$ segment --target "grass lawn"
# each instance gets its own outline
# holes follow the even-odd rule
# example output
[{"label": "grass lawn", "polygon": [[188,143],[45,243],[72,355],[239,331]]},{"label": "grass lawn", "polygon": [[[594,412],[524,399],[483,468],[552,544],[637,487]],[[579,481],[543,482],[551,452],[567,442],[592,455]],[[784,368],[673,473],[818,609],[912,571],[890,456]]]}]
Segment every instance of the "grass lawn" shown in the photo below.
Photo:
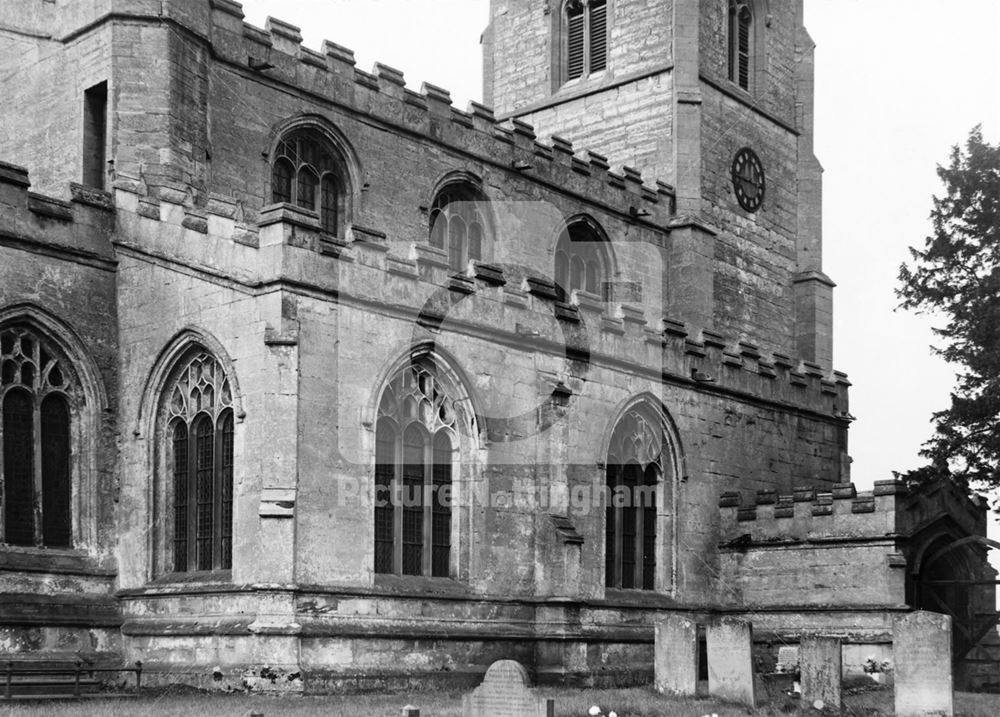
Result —
[{"label": "grass lawn", "polygon": [[[138,698],[90,699],[72,702],[0,703],[0,715],[15,717],[62,717],[82,715],[98,717],[247,717],[255,712],[270,717],[280,716],[297,717],[399,717],[403,706],[410,703],[420,708],[422,717],[461,717],[461,694],[436,692],[398,695],[327,696],[323,697],[273,697],[239,694],[190,694],[148,695]],[[780,697],[750,713],[744,708],[706,699],[676,699],[659,696],[646,687],[616,690],[541,689],[537,693],[555,699],[557,717],[585,717],[590,706],[596,704],[607,710],[615,710],[619,717],[700,717],[714,714],[720,717],[785,717],[795,712],[799,702]],[[851,717],[888,717],[893,714],[891,688],[847,696],[845,713]],[[995,717],[1000,714],[1000,695],[957,693],[955,703],[955,717]],[[810,710],[804,714],[819,715]]]}]

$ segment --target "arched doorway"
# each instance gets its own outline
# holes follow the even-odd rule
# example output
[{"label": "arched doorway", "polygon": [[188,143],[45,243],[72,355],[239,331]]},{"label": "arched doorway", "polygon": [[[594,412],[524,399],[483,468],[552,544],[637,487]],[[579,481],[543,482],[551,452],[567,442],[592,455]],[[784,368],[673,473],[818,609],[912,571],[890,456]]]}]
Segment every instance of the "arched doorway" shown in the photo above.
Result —
[{"label": "arched doorway", "polygon": [[952,619],[952,646],[956,683],[968,682],[974,667],[983,658],[976,657],[977,649],[986,640],[997,642],[996,627],[1000,619],[996,604],[997,572],[989,565],[988,556],[989,550],[1000,548],[1000,543],[983,536],[973,536],[958,538],[948,535],[940,535],[929,540],[919,553],[911,574],[911,594],[908,602],[916,609],[948,614]]}]

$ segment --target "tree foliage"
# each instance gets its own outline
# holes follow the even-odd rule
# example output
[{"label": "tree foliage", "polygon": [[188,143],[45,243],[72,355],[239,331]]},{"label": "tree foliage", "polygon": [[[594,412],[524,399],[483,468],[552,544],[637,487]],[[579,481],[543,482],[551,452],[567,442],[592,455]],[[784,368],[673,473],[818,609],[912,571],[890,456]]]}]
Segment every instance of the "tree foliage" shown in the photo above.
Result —
[{"label": "tree foliage", "polygon": [[903,308],[940,313],[947,321],[945,326],[933,329],[943,344],[934,350],[959,369],[949,408],[934,413],[935,433],[920,452],[929,464],[905,475],[908,479],[920,481],[946,477],[968,486],[1000,487],[1000,145],[992,146],[983,140],[981,127],[974,128],[963,147],[953,147],[949,166],[936,169],[946,193],[934,197],[931,215],[933,230],[921,249],[910,248],[912,263],[901,265],[897,293]]}]

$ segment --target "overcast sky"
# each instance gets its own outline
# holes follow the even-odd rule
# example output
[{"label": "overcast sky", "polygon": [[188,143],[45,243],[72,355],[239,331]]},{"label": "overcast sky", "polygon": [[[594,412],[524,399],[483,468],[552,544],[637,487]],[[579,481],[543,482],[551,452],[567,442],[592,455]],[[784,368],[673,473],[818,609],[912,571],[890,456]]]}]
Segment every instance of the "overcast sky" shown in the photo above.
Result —
[{"label": "overcast sky", "polygon": [[[839,284],[835,292],[835,365],[853,381],[851,412],[857,417],[850,434],[854,481],[863,489],[897,471],[918,466],[918,447],[931,435],[930,414],[946,406],[954,372],[930,353],[932,319],[894,311],[898,264],[908,258],[907,246],[921,244],[930,229],[931,196],[939,189],[935,165],[947,162],[951,145],[964,141],[974,124],[983,124],[988,141],[996,142],[1000,133],[1000,1],[989,0],[806,0],[806,24],[817,45],[816,152],[824,168],[824,251],[826,272]],[[306,45],[319,50],[323,38],[354,49],[360,69],[370,69],[376,60],[403,70],[410,88],[417,89],[424,80],[451,90],[456,107],[481,97],[481,50],[478,41],[489,17],[487,0],[244,0],[247,21],[263,27],[268,13],[302,27]]]}]

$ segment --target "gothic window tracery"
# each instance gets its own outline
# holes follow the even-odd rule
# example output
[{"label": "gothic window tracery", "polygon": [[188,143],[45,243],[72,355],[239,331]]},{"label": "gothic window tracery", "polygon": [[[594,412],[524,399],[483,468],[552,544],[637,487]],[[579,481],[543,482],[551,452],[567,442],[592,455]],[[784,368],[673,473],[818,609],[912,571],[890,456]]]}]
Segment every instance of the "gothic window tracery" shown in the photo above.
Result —
[{"label": "gothic window tracery", "polygon": [[299,129],[285,136],[278,144],[273,156],[272,171],[272,201],[289,203],[316,212],[319,216],[322,228],[329,233],[338,234],[342,233],[346,210],[347,186],[344,163],[339,154],[319,132],[309,129]]},{"label": "gothic window tracery", "polygon": [[660,423],[645,412],[633,408],[624,415],[615,429],[609,448],[606,465],[606,483],[608,491],[608,504],[606,508],[606,585],[612,588],[654,590],[656,581],[657,494],[663,473],[663,459],[665,440]]},{"label": "gothic window tracery", "polygon": [[80,398],[78,379],[69,363],[49,341],[27,326],[9,326],[0,331],[0,405],[2,409],[0,432],[3,454],[0,464],[3,510],[0,537],[6,544],[43,547],[70,547],[72,543],[71,484],[71,435],[72,407]]},{"label": "gothic window tracery", "polygon": [[380,401],[376,430],[375,485],[375,572],[383,574],[447,577],[450,573],[452,538],[452,507],[453,455],[458,446],[458,432],[465,413],[443,386],[433,362],[421,360],[406,366],[394,376],[385,389]]},{"label": "gothic window tracery", "polygon": [[486,200],[476,188],[465,182],[454,182],[447,185],[435,196],[430,213],[430,245],[448,252],[450,270],[457,272],[465,271],[469,261],[483,260],[484,246],[488,238],[488,222],[485,212]]},{"label": "gothic window tracery", "polygon": [[234,421],[232,389],[224,369],[214,357],[202,351],[187,359],[176,373],[166,395],[165,417],[171,503],[165,514],[171,522],[171,567],[175,573],[231,569],[232,564],[233,518],[233,447]]},{"label": "gothic window tracery", "polygon": [[555,279],[558,291],[563,300],[567,300],[573,290],[585,291],[606,298],[609,275],[606,243],[594,229],[584,222],[573,222],[560,235],[555,254]]}]

